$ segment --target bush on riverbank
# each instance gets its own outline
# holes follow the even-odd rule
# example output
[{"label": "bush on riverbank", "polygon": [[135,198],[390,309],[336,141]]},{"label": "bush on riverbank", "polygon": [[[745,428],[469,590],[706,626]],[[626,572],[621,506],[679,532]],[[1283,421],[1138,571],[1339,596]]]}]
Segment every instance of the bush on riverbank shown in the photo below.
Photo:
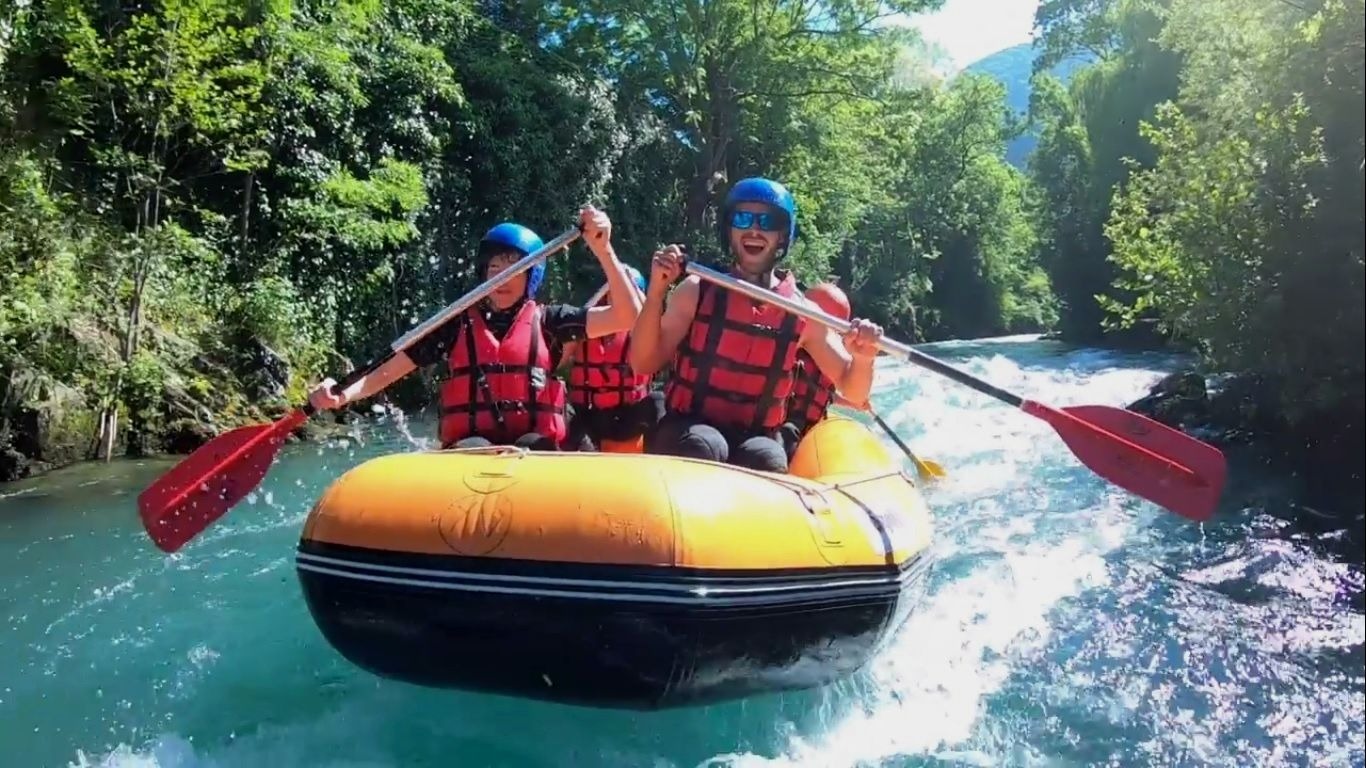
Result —
[{"label": "bush on riverbank", "polygon": [[[270,295],[268,283],[235,292],[222,290],[211,278],[222,258],[206,242],[170,225],[150,237],[136,238],[84,213],[69,197],[45,190],[51,169],[27,156],[0,154],[0,207],[10,215],[0,233],[0,269],[10,278],[0,296],[0,480],[12,479],[92,456],[187,451],[222,429],[264,418],[304,391],[306,371],[316,368],[325,348],[308,334],[310,327],[289,317],[290,298]],[[126,268],[130,264],[148,265],[142,296],[134,302],[139,277]],[[127,343],[129,324],[135,325],[136,346]]]}]

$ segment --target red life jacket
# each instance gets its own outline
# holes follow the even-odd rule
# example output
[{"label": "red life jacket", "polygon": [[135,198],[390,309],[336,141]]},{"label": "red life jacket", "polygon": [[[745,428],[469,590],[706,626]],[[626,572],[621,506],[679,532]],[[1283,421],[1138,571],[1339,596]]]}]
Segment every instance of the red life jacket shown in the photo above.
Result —
[{"label": "red life jacket", "polygon": [[823,373],[815,362],[803,349],[798,354],[797,366],[794,375],[794,382],[792,396],[788,404],[789,420],[803,431],[823,419],[833,399],[835,388],[834,382]]},{"label": "red life jacket", "polygon": [[440,441],[445,447],[463,438],[478,435],[498,444],[510,444],[525,434],[534,431],[561,445],[566,434],[564,385],[552,372],[550,349],[541,324],[541,314],[535,301],[527,300],[519,310],[503,339],[497,340],[477,309],[468,311],[448,357],[448,378],[441,387]]},{"label": "red life jacket", "polygon": [[609,336],[585,340],[570,369],[568,385],[569,401],[578,409],[587,408],[605,410],[642,401],[648,394],[651,377],[636,375],[627,361],[629,346],[629,332],[623,331]]},{"label": "red life jacket", "polygon": [[[699,285],[698,307],[691,325],[674,358],[674,373],[664,391],[668,410],[697,417],[715,426],[767,432],[774,430],[785,421],[787,401],[793,387],[793,370],[805,319],[769,304],[761,303],[705,281]],[[790,272],[783,277],[775,292],[789,298],[796,294],[796,280]]]}]

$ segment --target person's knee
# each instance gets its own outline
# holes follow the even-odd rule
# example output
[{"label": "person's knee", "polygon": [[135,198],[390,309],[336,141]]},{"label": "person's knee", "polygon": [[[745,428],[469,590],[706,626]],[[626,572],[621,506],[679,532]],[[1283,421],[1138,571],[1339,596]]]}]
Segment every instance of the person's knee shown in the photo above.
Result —
[{"label": "person's knee", "polygon": [[586,415],[580,413],[574,420],[569,422],[566,436],[562,449],[566,451],[591,452],[596,450],[591,437]]},{"label": "person's knee", "polygon": [[679,443],[688,452],[684,455],[721,462],[728,461],[729,451],[728,442],[721,432],[711,425],[697,423],[689,426],[681,435]]},{"label": "person's knee", "polygon": [[765,436],[755,436],[745,440],[735,449],[733,464],[760,471],[777,472],[786,472],[788,467],[788,457],[783,445],[776,439]]},{"label": "person's knee", "polygon": [[490,440],[482,436],[474,435],[460,439],[452,446],[457,449],[483,448],[492,446],[493,444]]},{"label": "person's knee", "polygon": [[624,408],[619,421],[619,428],[623,435],[622,439],[628,439],[651,432],[663,419],[665,414],[663,396],[659,393],[652,394]]},{"label": "person's knee", "polygon": [[577,433],[571,432],[564,445],[564,450],[574,452],[596,452],[598,449],[593,437],[585,431]]},{"label": "person's knee", "polygon": [[727,442],[724,437],[715,427],[682,417],[666,417],[654,433],[650,448],[651,452],[723,462],[727,460],[729,452]]},{"label": "person's knee", "polygon": [[678,440],[679,455],[697,459],[707,459],[714,462],[728,462],[731,449],[720,430],[709,424],[693,424],[684,429]]},{"label": "person's knee", "polygon": [[786,422],[779,429],[779,440],[789,461],[795,453],[803,435],[802,430],[795,424],[791,422]]},{"label": "person's knee", "polygon": [[535,432],[529,432],[518,438],[513,444],[517,447],[525,450],[542,451],[556,451],[560,448],[548,437]]}]

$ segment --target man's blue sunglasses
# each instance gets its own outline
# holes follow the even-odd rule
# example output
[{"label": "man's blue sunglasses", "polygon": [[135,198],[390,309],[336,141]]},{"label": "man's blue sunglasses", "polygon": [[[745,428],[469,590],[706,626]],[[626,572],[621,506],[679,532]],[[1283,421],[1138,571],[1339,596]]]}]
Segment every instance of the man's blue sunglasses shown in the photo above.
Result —
[{"label": "man's blue sunglasses", "polygon": [[756,221],[761,230],[767,232],[780,232],[784,230],[784,223],[778,215],[769,213],[755,213],[750,211],[738,210],[731,214],[731,227],[739,229],[751,229]]}]

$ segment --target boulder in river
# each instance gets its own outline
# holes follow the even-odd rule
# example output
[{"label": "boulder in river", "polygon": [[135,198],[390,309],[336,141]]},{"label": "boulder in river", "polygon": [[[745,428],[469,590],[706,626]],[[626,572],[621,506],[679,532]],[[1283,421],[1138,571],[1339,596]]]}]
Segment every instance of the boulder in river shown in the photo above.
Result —
[{"label": "boulder in river", "polygon": [[1293,521],[1297,529],[1309,531],[1343,531],[1358,553],[1366,536],[1366,516],[1363,512],[1363,466],[1364,462],[1361,405],[1292,419],[1284,414],[1276,382],[1255,374],[1222,375],[1208,378],[1197,371],[1189,370],[1169,374],[1152,387],[1149,394],[1130,404],[1127,408],[1225,447],[1241,444],[1251,448],[1230,460],[1255,461],[1298,480],[1299,502]]},{"label": "boulder in river", "polygon": [[1210,406],[1205,378],[1198,373],[1187,371],[1170,374],[1154,385],[1148,395],[1129,405],[1129,409],[1148,416],[1168,425],[1180,428],[1193,426],[1209,420]]},{"label": "boulder in river", "polygon": [[19,369],[0,379],[0,481],[19,479],[90,457],[98,432],[99,412],[79,390],[32,369]]},{"label": "boulder in river", "polygon": [[1209,378],[1193,369],[1171,373],[1155,384],[1147,395],[1129,404],[1128,408],[1165,424],[1188,431],[1199,430],[1204,438],[1220,444],[1244,443],[1256,440],[1274,440],[1286,427],[1275,406],[1275,391],[1264,378],[1254,375],[1223,375]]}]

